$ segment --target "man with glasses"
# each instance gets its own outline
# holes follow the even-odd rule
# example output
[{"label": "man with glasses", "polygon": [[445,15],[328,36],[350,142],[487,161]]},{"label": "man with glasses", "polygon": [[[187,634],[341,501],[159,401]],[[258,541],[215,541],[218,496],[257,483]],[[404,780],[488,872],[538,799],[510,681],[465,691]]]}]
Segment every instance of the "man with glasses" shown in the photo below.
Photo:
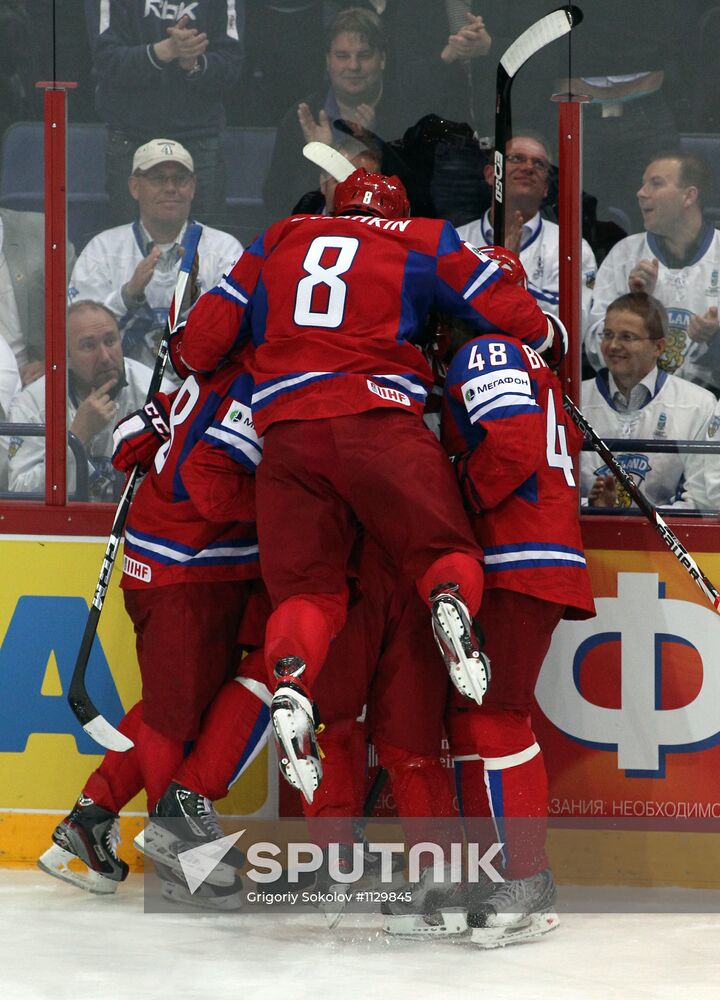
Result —
[{"label": "man with glasses", "polygon": [[[133,222],[101,232],[90,241],[80,255],[72,272],[69,293],[70,301],[89,299],[104,303],[117,318],[123,338],[123,350],[126,355],[153,365],[176,283],[185,231],[191,219],[191,209],[196,187],[193,158],[179,142],[155,138],[136,150],[128,183],[130,193],[138,206],[138,218]],[[228,271],[243,251],[242,245],[233,237],[222,231],[204,225],[198,251],[199,262],[195,282],[195,297],[215,284],[224,272]]]},{"label": "man with glasses", "polygon": [[653,157],[645,170],[637,197],[646,232],[628,236],[613,247],[599,268],[585,340],[585,354],[596,371],[605,365],[602,343],[605,314],[609,303],[628,292],[644,292],[657,298],[667,309],[669,328],[659,366],[666,371],[717,390],[720,386],[720,346],[718,312],[720,293],[720,234],[703,215],[703,205],[711,186],[711,175],[705,162],[695,155],[679,150],[669,150]]},{"label": "man with glasses", "polygon": [[[519,255],[528,277],[528,288],[542,309],[557,315],[559,308],[559,228],[557,224],[542,217],[540,211],[541,205],[548,192],[549,146],[539,134],[526,130],[515,134],[506,145],[506,247]],[[494,210],[492,204],[483,217],[458,228],[459,236],[474,246],[486,246],[496,243],[493,227]],[[597,265],[590,244],[582,240],[583,301],[583,319],[588,315]],[[484,179],[493,188],[492,155],[484,169]]]},{"label": "man with glasses", "polygon": [[[655,299],[643,291],[623,294],[608,306],[599,340],[605,366],[595,377],[582,383],[582,409],[590,423],[603,438],[637,439],[638,447],[617,453],[618,461],[655,506],[691,509],[703,506],[702,464],[696,456],[665,452],[644,452],[641,441],[651,439],[672,441],[704,438],[715,407],[715,397],[708,390],[667,373],[657,364],[668,346],[668,325],[666,309]],[[596,453],[587,451],[582,457],[581,493],[591,507],[631,507],[631,499]]]}]

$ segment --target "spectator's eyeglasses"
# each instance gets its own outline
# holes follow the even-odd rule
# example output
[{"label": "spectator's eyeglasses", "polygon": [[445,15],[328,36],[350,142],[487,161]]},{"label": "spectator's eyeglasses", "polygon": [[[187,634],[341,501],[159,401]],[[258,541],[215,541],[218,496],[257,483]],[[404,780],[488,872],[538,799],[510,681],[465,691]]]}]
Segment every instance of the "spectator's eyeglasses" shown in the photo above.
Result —
[{"label": "spectator's eyeglasses", "polygon": [[506,156],[506,162],[513,165],[530,165],[533,170],[541,174],[547,174],[549,170],[549,164],[545,161],[536,157],[529,157],[522,154],[513,153]]},{"label": "spectator's eyeglasses", "polygon": [[157,173],[150,172],[146,173],[139,173],[139,176],[148,182],[154,187],[162,187],[169,184],[179,188],[189,187],[192,182],[194,176],[188,172],[182,173]]},{"label": "spectator's eyeglasses", "polygon": [[615,340],[620,346],[626,346],[635,343],[659,339],[651,337],[640,337],[634,334],[626,332],[615,333],[614,331],[604,330],[601,336],[602,343],[608,344]]}]

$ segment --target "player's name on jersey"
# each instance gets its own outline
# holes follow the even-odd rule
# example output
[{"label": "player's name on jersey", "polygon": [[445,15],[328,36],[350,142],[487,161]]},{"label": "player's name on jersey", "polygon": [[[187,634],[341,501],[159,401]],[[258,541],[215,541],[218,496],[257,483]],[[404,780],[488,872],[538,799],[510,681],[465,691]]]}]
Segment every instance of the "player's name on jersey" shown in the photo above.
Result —
[{"label": "player's name on jersey", "polygon": [[[413,220],[409,219],[401,219],[387,220],[373,216],[353,215],[355,216],[342,216],[344,218],[359,222],[371,227],[387,231],[397,231],[404,232]],[[324,216],[312,215],[310,216],[298,216],[290,220],[293,222],[301,222],[307,220],[326,220],[331,221],[337,218],[334,216]]]}]

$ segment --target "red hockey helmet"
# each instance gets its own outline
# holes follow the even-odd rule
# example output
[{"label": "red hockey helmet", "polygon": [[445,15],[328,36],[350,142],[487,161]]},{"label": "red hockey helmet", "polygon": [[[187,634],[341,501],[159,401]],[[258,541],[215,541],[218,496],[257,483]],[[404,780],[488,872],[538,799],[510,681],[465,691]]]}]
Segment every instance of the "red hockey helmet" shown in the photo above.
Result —
[{"label": "red hockey helmet", "polygon": [[478,251],[496,261],[503,269],[513,283],[521,286],[527,289],[527,275],[519,256],[512,251],[502,246],[492,246],[477,247]]},{"label": "red hockey helmet", "polygon": [[334,198],[334,215],[340,215],[354,209],[359,212],[387,219],[402,218],[410,215],[410,206],[405,187],[397,176],[387,176],[377,173],[369,173],[363,168],[359,168],[336,186]]}]

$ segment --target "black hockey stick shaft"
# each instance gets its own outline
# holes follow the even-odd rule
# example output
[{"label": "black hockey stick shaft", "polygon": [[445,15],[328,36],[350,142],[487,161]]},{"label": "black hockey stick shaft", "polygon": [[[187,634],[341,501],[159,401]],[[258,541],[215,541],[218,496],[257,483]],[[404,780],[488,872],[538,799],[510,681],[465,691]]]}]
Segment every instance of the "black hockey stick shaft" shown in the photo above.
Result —
[{"label": "black hockey stick shaft", "polygon": [[[67,696],[70,707],[85,731],[105,748],[122,751],[132,748],[133,743],[103,717],[90,698],[85,681],[87,668],[101,613],[139,473],[137,465],[130,473],[116,511],[74,668]],[[188,282],[202,231],[202,227],[194,223],[187,227],[184,237],[184,252],[172,301],[154,367],[146,399],[148,402],[161,386],[168,355],[170,337],[177,327]]]},{"label": "black hockey stick shaft", "polygon": [[493,168],[494,176],[493,238],[496,245],[505,245],[506,201],[505,195],[506,163],[505,148],[512,135],[511,92],[512,84],[519,70],[530,58],[547,45],[568,33],[583,20],[583,14],[579,7],[567,4],[547,14],[534,23],[509,46],[501,58],[497,68],[496,87],[494,158]]},{"label": "black hockey stick shaft", "polygon": [[366,796],[363,806],[363,817],[370,817],[374,810],[381,792],[388,778],[388,772],[384,767],[380,766],[376,774],[372,784]]},{"label": "black hockey stick shaft", "polygon": [[658,532],[669,549],[706,597],[716,611],[720,614],[720,594],[661,516],[620,463],[607,445],[599,436],[582,413],[570,398],[564,393],[563,402],[565,410],[631,497],[642,512]]}]

